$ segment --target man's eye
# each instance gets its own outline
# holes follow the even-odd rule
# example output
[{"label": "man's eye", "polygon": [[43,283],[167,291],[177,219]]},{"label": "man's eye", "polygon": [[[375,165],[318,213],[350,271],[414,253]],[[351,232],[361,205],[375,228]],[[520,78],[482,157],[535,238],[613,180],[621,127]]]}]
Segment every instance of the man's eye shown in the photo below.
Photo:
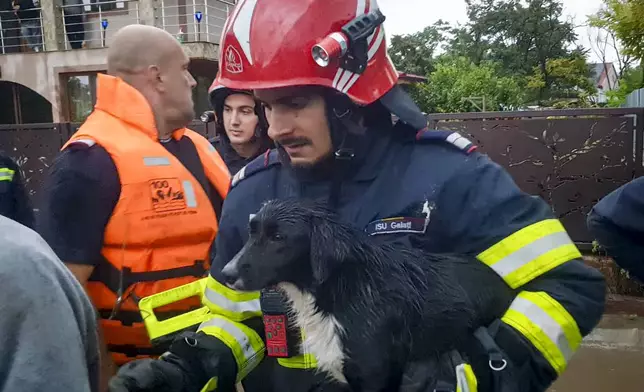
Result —
[{"label": "man's eye", "polygon": [[284,238],[284,236],[278,233],[274,233],[269,237],[274,241],[282,241]]}]

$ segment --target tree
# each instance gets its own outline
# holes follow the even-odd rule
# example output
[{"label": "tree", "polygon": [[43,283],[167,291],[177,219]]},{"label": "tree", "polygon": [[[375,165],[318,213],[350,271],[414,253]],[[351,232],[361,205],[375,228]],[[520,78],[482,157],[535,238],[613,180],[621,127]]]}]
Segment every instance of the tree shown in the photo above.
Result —
[{"label": "tree", "polygon": [[[622,44],[624,49],[624,53],[632,56],[641,62],[644,60],[644,2],[640,0],[604,0],[604,7],[595,15],[589,18],[593,26],[605,28],[614,33]],[[643,83],[640,87],[644,87]],[[644,83],[644,78],[641,79]]]},{"label": "tree", "polygon": [[436,52],[439,48],[450,25],[440,19],[434,25],[428,26],[423,30],[414,34],[404,35],[396,35],[392,37],[389,50],[389,54],[397,68],[403,72],[424,76],[429,75],[433,70],[433,62]]},{"label": "tree", "polygon": [[567,57],[580,50],[575,47],[576,36],[572,22],[561,21],[563,8],[561,0],[467,0],[469,23],[464,27],[452,30],[454,37],[448,50],[451,54],[466,56],[476,64],[487,59],[501,64],[501,70],[505,75],[524,76],[532,75],[535,67],[540,67],[544,85],[543,95],[548,96],[547,90],[550,88],[551,82],[547,67],[548,59]]},{"label": "tree", "polygon": [[463,57],[442,56],[437,62],[435,71],[429,76],[428,82],[415,86],[415,97],[423,112],[460,112],[478,110],[468,98],[473,97],[484,98],[487,110],[501,110],[502,106],[516,106],[522,103],[522,90],[518,83],[512,78],[498,75],[498,69],[494,64],[487,62],[476,65],[469,58]]},{"label": "tree", "polygon": [[[576,99],[584,102],[588,97],[596,92],[596,88],[591,81],[590,76],[590,70],[585,60],[579,53],[568,58],[547,59],[545,71],[548,76],[550,84],[548,91],[548,96],[542,97],[548,99]],[[543,91],[546,86],[542,68],[536,66],[532,75],[527,78],[527,87],[537,94]]]},{"label": "tree", "polygon": [[619,107],[626,102],[626,98],[630,93],[644,85],[643,80],[643,72],[641,64],[640,66],[626,69],[619,81],[618,89],[607,92],[608,107]]},{"label": "tree", "polygon": [[[618,40],[613,31],[605,27],[596,27],[591,25],[588,29],[588,37],[591,44],[591,48],[594,53],[605,65],[605,71],[608,72],[607,59],[609,52],[613,52],[617,61],[617,70],[618,78],[621,78],[630,67],[634,59],[631,55],[624,53],[623,48],[618,44]],[[611,89],[615,86],[609,86]]]}]

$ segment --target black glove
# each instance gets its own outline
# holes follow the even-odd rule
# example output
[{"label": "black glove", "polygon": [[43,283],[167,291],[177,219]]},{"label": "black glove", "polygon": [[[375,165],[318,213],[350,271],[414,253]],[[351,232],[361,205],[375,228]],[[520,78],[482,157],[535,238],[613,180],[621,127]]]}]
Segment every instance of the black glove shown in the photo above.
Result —
[{"label": "black glove", "polygon": [[223,343],[216,338],[200,332],[188,332],[177,337],[167,353],[157,360],[147,359],[131,362],[122,367],[114,377],[110,380],[109,387],[110,392],[199,392],[211,378],[217,377],[217,392],[223,392],[234,391],[237,372],[237,366],[231,350]]},{"label": "black glove", "polygon": [[[157,360],[151,359],[146,359],[138,360],[128,363],[121,367],[117,373],[109,382],[109,392],[116,392],[188,392],[186,381],[190,379],[190,377],[181,366],[176,365],[180,360],[179,358],[168,358],[168,361],[161,359]],[[167,356],[171,357],[173,354]]]}]

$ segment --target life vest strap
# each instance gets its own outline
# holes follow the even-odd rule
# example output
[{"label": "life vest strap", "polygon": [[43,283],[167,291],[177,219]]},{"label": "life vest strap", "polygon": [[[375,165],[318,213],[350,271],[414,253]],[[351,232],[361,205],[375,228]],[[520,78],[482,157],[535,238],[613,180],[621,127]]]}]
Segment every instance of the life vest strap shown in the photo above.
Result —
[{"label": "life vest strap", "polygon": [[204,260],[196,260],[193,265],[164,270],[140,272],[132,272],[130,268],[126,267],[120,270],[110,263],[106,261],[97,265],[89,280],[95,282],[99,282],[105,284],[110,291],[117,295],[120,290],[124,291],[132,285],[136,283],[145,282],[154,282],[173,278],[190,277],[201,278],[206,276],[207,271]]}]

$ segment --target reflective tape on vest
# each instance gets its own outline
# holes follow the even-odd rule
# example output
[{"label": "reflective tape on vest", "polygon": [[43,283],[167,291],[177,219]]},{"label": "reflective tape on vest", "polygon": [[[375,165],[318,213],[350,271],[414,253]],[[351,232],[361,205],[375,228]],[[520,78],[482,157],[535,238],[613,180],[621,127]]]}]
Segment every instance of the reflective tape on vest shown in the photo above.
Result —
[{"label": "reflective tape on vest", "polygon": [[194,189],[192,183],[188,180],[184,180],[182,183],[185,198],[187,207],[192,208],[196,208],[197,206],[197,202]]},{"label": "reflective tape on vest", "polygon": [[244,379],[261,361],[264,357],[265,351],[265,346],[260,336],[252,329],[241,323],[233,322],[222,316],[214,316],[213,318],[202,323],[198,328],[198,332],[202,332],[217,338],[230,348],[235,358],[238,367],[237,378],[238,382]]},{"label": "reflective tape on vest", "polygon": [[520,230],[507,237],[478,255],[478,259],[490,267],[502,277],[510,287],[517,288],[539,276],[568,261],[583,257],[566,232],[562,224],[556,219],[549,219],[535,223]]},{"label": "reflective tape on vest", "polygon": [[261,293],[257,292],[239,292],[231,289],[223,285],[209,275],[204,294],[204,304],[209,307],[212,313],[222,315],[234,321],[243,321],[255,317],[261,317],[262,313],[259,298]]},{"label": "reflective tape on vest", "polygon": [[502,321],[514,328],[529,340],[536,347],[559,375],[564,371],[569,361],[581,343],[582,335],[575,320],[562,305],[545,292],[530,292],[524,291],[517,296],[506,313],[502,318]]},{"label": "reflective tape on vest", "polygon": [[144,162],[144,166],[169,166],[170,164],[170,160],[166,157],[145,157],[143,158]]},{"label": "reflective tape on vest", "polygon": [[15,171],[11,169],[5,168],[0,168],[0,181],[12,181],[14,177],[15,173]]},{"label": "reflective tape on vest", "polygon": [[472,368],[470,364],[461,364],[456,367],[457,388],[456,392],[477,392],[477,380]]}]

